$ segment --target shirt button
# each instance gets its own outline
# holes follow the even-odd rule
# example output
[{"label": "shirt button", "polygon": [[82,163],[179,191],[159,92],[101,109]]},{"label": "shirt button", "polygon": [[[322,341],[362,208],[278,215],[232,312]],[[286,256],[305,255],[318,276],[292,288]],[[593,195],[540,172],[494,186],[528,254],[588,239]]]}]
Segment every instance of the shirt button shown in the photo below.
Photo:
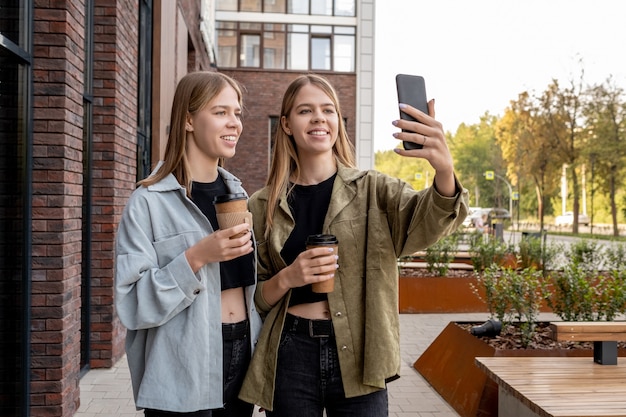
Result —
[{"label": "shirt button", "polygon": [[195,289],[197,290],[194,290],[193,294],[196,295],[198,295],[199,294],[201,290],[199,289]]},{"label": "shirt button", "polygon": [[344,344],[341,348],[342,352],[343,351],[347,350],[347,346],[345,345]]},{"label": "shirt button", "polygon": [[339,311],[335,313],[336,317],[341,317],[342,315],[343,314]]}]

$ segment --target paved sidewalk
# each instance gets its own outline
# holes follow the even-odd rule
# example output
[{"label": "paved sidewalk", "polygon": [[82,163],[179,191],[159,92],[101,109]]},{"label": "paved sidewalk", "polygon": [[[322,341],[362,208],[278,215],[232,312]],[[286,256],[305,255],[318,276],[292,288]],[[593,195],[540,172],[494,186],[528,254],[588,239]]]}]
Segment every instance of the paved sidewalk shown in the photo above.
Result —
[{"label": "paved sidewalk", "polygon": [[[450,321],[462,320],[473,321],[487,320],[487,313],[471,313],[467,314],[400,314],[401,353],[402,361],[401,378],[389,384],[390,417],[455,417],[459,416],[430,386],[412,366],[415,361]],[[81,405],[74,417],[142,417],[144,412],[135,410],[126,357],[123,357],[113,368],[91,370],[80,380]],[[263,416],[264,414],[255,412],[255,416]]]}]

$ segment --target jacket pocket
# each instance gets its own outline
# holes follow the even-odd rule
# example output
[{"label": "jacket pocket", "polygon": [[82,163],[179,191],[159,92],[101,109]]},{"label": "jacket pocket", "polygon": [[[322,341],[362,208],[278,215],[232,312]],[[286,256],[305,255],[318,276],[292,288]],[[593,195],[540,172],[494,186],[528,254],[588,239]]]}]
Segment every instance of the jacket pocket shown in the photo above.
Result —
[{"label": "jacket pocket", "polygon": [[162,268],[171,262],[175,258],[186,250],[190,246],[187,242],[186,236],[183,233],[175,236],[160,240],[153,243],[154,250],[157,256],[157,260],[159,268]]}]

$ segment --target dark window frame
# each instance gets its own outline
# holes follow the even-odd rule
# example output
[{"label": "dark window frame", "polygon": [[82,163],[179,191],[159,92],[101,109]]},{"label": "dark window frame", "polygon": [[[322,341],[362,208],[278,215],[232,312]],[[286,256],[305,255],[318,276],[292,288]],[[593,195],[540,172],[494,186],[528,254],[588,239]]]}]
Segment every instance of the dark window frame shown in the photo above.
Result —
[{"label": "dark window frame", "polygon": [[[241,22],[225,21],[218,21],[216,29],[218,40],[218,49],[221,32],[233,32],[236,40],[236,69],[248,69],[277,70],[276,68],[265,68],[265,33],[271,33],[278,34],[283,37],[285,50],[282,58],[283,66],[282,70],[301,72],[302,69],[288,69],[289,41],[289,35],[293,33],[299,33],[308,35],[308,43],[309,47],[306,70],[325,72],[354,73],[356,70],[356,28],[352,26],[324,25],[331,28],[330,33],[322,32],[315,32],[313,28],[320,25],[298,24],[299,28],[303,26],[307,27],[307,31],[295,30],[290,30],[292,25],[286,24],[283,26],[284,30],[266,30],[266,23],[263,23],[260,30],[245,28],[241,29]],[[335,36],[347,37],[352,36],[354,40],[353,71],[342,71],[335,69]],[[242,44],[241,40],[243,35],[254,35],[258,36],[260,41],[259,48],[259,66],[241,66]],[[312,69],[312,55],[313,51],[312,44],[314,38],[325,38],[329,39],[330,45],[330,69]],[[337,32],[335,28],[353,28],[355,33],[347,33]],[[235,27],[220,28],[219,23],[226,23]],[[222,68],[232,68],[234,67],[220,66],[218,61],[218,65]],[[248,21],[243,24],[250,24]],[[217,55],[219,58],[219,49]]]}]

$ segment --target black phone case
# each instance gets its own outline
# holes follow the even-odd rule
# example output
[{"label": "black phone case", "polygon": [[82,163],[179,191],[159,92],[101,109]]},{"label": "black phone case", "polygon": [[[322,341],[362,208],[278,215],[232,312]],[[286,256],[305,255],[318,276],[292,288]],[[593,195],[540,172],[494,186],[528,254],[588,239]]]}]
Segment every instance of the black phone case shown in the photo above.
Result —
[{"label": "black phone case", "polygon": [[[396,81],[398,102],[408,104],[427,114],[428,114],[428,108],[424,77],[420,76],[403,74],[396,74]],[[403,146],[405,150],[414,149],[420,149],[424,146],[411,142],[403,141]],[[406,120],[415,121],[417,120],[400,110],[400,118]]]}]

